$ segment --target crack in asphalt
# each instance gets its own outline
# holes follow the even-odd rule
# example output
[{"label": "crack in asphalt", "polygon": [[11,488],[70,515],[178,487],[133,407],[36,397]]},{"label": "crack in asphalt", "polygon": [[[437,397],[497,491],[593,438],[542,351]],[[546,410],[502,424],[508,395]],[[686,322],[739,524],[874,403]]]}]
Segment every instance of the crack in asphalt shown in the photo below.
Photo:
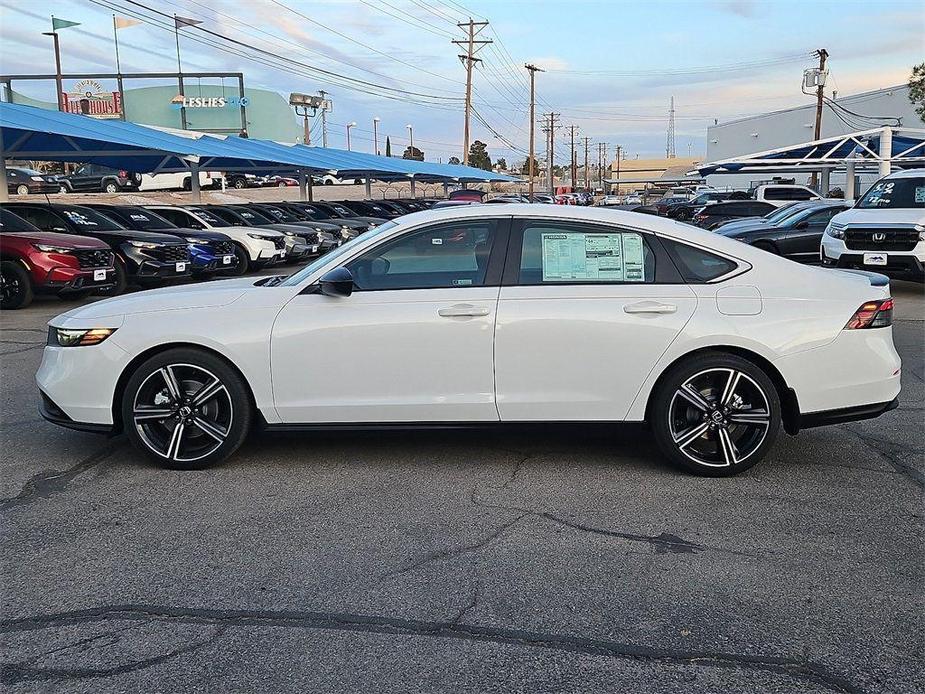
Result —
[{"label": "crack in asphalt", "polygon": [[561,525],[584,532],[623,539],[634,542],[642,542],[654,545],[656,553],[662,554],[669,553],[679,554],[696,553],[704,551],[706,547],[689,541],[675,535],[664,532],[656,536],[626,533],[598,528],[567,520],[546,512],[541,512],[536,515]]},{"label": "crack in asphalt", "polygon": [[372,615],[310,611],[203,609],[141,604],[128,604],[68,611],[0,621],[0,633],[7,634],[73,625],[122,621],[165,622],[216,626],[216,631],[206,639],[154,657],[108,669],[76,668],[39,668],[15,663],[2,666],[0,681],[8,684],[30,679],[57,680],[111,676],[148,668],[180,655],[197,650],[215,641],[229,628],[260,627],[339,631],[452,639],[508,645],[659,664],[754,670],[783,674],[804,681],[810,681],[832,691],[850,694],[861,694],[863,690],[845,677],[818,663],[802,657],[654,647],[579,636],[461,623],[410,619]]},{"label": "crack in asphalt", "polygon": [[[4,684],[15,684],[26,681],[48,681],[75,680],[112,677],[123,674],[143,670],[163,663],[176,657],[191,653],[211,644],[221,637],[227,629],[226,625],[220,623],[209,637],[159,655],[113,667],[105,668],[57,667],[46,668],[27,665],[28,661],[16,663],[5,663],[0,666],[0,681]],[[92,638],[80,640],[70,646],[80,645],[96,640]],[[106,637],[113,632],[107,632]]]},{"label": "crack in asphalt", "polygon": [[458,613],[451,621],[450,623],[454,625],[459,624],[468,612],[478,607],[479,593],[481,586],[480,580],[475,582],[472,593],[469,601]]},{"label": "crack in asphalt", "polygon": [[104,462],[122,446],[122,441],[117,440],[108,442],[100,448],[65,470],[47,470],[36,474],[26,481],[17,496],[0,499],[0,512],[18,506],[27,505],[39,499],[44,499],[65,491],[72,480],[82,473]]},{"label": "crack in asphalt", "polygon": [[886,440],[873,436],[848,425],[841,427],[852,434],[868,448],[873,451],[890,464],[897,472],[901,473],[919,487],[925,487],[925,473],[913,466],[909,459],[916,453],[899,442]]}]

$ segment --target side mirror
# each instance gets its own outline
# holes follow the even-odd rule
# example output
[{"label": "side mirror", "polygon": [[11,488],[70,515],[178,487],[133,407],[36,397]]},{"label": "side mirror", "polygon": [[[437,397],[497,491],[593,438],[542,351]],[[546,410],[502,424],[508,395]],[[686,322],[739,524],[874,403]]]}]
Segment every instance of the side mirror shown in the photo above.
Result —
[{"label": "side mirror", "polygon": [[321,293],[328,296],[339,297],[346,297],[352,294],[354,287],[354,282],[351,272],[344,267],[339,267],[329,271],[322,276],[319,281]]}]

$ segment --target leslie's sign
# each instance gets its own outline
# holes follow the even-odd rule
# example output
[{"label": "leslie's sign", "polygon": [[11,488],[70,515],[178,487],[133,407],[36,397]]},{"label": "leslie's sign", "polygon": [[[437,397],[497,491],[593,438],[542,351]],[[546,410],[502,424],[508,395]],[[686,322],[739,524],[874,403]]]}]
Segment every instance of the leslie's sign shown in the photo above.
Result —
[{"label": "leslie's sign", "polygon": [[118,91],[106,92],[100,83],[94,80],[83,80],[76,82],[71,92],[66,92],[62,94],[66,112],[86,115],[99,118],[120,118],[122,114],[122,97]]}]

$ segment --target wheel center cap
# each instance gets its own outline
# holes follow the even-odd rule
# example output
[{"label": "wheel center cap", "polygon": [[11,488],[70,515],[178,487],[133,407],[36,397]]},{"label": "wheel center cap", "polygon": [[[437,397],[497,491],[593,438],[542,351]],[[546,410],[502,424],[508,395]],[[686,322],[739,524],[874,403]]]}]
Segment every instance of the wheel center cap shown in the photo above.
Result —
[{"label": "wheel center cap", "polygon": [[184,406],[179,409],[179,413],[181,417],[185,419],[186,418],[190,416],[191,412],[191,408],[187,406]]},{"label": "wheel center cap", "polygon": [[725,418],[722,412],[718,410],[714,410],[710,416],[713,422],[718,425],[723,424],[725,420]]}]

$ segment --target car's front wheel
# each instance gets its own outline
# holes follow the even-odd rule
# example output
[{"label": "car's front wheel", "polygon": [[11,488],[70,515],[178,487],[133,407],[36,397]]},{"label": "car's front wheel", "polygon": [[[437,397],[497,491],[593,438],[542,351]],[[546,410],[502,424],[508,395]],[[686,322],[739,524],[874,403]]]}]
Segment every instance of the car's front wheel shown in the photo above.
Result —
[{"label": "car's front wheel", "polygon": [[33,301],[33,291],[29,274],[17,261],[1,261],[0,266],[0,308],[10,310],[25,308]]},{"label": "car's front wheel", "polygon": [[746,359],[726,353],[710,352],[698,355],[673,367],[661,380],[650,410],[651,425],[658,445],[667,458],[697,474],[715,477],[731,476],[748,469],[760,461],[774,442],[781,423],[780,399],[773,383],[764,371]]},{"label": "car's front wheel", "polygon": [[19,195],[29,195],[29,190],[28,186],[24,184],[19,184],[16,189],[16,193]]},{"label": "car's front wheel", "polygon": [[187,470],[200,469],[219,463],[235,452],[244,441],[251,427],[253,411],[248,390],[241,376],[223,360],[205,351],[187,348],[174,348],[156,355],[144,362],[129,378],[122,398],[121,409],[124,428],[133,445],[164,467]]},{"label": "car's front wheel", "polygon": [[236,243],[234,246],[234,253],[237,260],[236,264],[228,273],[235,276],[242,276],[252,269],[249,255],[246,249]]}]

